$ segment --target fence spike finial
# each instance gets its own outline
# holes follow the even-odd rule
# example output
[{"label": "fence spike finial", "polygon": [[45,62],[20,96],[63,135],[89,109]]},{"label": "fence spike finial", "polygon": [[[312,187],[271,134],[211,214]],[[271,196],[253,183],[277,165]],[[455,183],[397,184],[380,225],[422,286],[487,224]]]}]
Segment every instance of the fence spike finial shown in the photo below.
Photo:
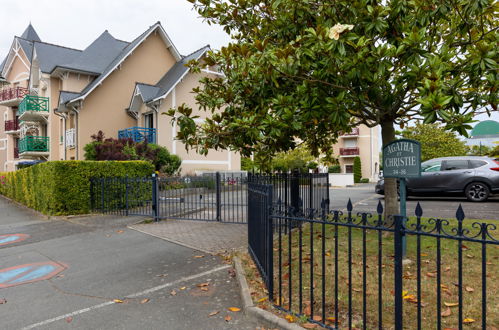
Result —
[{"label": "fence spike finial", "polygon": [[458,221],[463,221],[465,217],[464,211],[461,204],[459,204],[459,206],[456,212],[456,217]]},{"label": "fence spike finial", "polygon": [[353,206],[350,197],[347,204],[347,211],[350,212],[353,210]]},{"label": "fence spike finial", "polygon": [[423,215],[423,211],[421,206],[419,202],[418,202],[415,210],[415,214],[417,217],[421,217]]},{"label": "fence spike finial", "polygon": [[383,214],[383,206],[381,202],[382,201],[378,201],[377,210],[377,214],[379,215]]}]

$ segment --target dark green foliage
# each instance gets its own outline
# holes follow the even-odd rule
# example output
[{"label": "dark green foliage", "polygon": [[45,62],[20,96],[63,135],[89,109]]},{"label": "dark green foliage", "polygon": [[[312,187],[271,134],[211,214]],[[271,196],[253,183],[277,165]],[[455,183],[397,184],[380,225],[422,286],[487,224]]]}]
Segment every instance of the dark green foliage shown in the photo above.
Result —
[{"label": "dark green foliage", "polygon": [[369,179],[367,178],[362,178],[360,181],[360,183],[369,183]]},{"label": "dark green foliage", "polygon": [[155,169],[150,163],[142,161],[109,161],[105,162],[89,161],[50,161],[13,172],[5,172],[1,174],[0,187],[0,193],[29,207],[48,215],[86,214],[90,209],[90,177],[143,177],[151,175]]},{"label": "dark green foliage", "polygon": [[354,179],[354,183],[360,183],[361,181],[362,173],[361,164],[361,160],[359,156],[355,157],[353,167]]},{"label": "dark green foliage", "polygon": [[341,166],[339,165],[331,165],[333,166],[329,166],[328,171],[330,173],[341,173]]},{"label": "dark green foliage", "polygon": [[178,156],[170,154],[166,148],[156,144],[148,143],[146,141],[137,143],[130,139],[123,139],[105,138],[104,133],[100,130],[97,134],[92,136],[93,141],[84,147],[85,152],[84,156],[86,160],[95,160],[99,161],[110,160],[144,160],[153,164],[156,171],[160,171],[169,175],[175,174],[179,169],[181,164],[181,160]]}]

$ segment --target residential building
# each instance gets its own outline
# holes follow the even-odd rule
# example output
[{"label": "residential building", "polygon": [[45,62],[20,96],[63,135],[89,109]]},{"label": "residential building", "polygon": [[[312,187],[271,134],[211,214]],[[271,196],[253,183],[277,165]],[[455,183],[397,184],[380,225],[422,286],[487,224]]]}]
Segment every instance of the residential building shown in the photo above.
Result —
[{"label": "residential building", "polygon": [[59,160],[84,159],[84,147],[99,130],[103,131],[106,137],[129,137],[137,141],[145,140],[164,146],[172,153],[182,157],[182,173],[192,173],[197,170],[240,170],[240,156],[234,152],[224,151],[210,151],[207,157],[191,151],[187,152],[184,145],[175,139],[177,127],[171,124],[171,118],[160,113],[184,103],[192,107],[202,122],[207,115],[196,106],[192,89],[199,85],[200,77],[220,75],[212,68],[207,68],[198,74],[191,73],[185,65],[191,59],[202,60],[210,46],[206,46],[186,56],[180,54],[162,26],[158,21],[131,42],[116,39],[106,30],[84,50],[79,50],[43,42],[30,24],[20,37],[15,37],[8,55],[0,65],[0,113],[3,113],[4,125],[0,125],[0,170],[12,171],[20,160]]},{"label": "residential building", "polygon": [[333,152],[335,156],[337,156],[341,169],[341,173],[353,173],[353,165],[355,157],[360,156],[362,172],[362,178],[367,178],[371,181],[375,181],[378,180],[380,159],[379,138],[379,127],[370,128],[364,125],[361,125],[352,129],[351,132],[340,135],[337,143],[333,147]]}]

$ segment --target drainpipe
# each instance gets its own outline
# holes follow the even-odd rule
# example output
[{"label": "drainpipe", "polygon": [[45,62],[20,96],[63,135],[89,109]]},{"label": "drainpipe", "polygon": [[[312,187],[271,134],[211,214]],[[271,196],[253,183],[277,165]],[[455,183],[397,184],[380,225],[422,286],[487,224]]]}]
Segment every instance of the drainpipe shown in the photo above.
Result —
[{"label": "drainpipe", "polygon": [[55,108],[54,110],[54,114],[62,118],[63,118],[64,125],[63,134],[63,142],[64,156],[64,160],[67,160],[66,140],[65,136],[66,132],[66,118],[67,118],[66,114],[62,114],[57,111],[59,109]]}]

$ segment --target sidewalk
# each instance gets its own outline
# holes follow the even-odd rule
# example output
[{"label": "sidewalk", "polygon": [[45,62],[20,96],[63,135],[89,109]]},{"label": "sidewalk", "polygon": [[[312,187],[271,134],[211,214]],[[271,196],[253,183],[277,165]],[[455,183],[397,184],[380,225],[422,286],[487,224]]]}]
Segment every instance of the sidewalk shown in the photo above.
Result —
[{"label": "sidewalk", "polygon": [[247,248],[247,224],[242,224],[224,223],[205,221],[183,220],[166,220],[156,223],[130,225],[128,228],[187,247],[211,254],[224,254]]}]

